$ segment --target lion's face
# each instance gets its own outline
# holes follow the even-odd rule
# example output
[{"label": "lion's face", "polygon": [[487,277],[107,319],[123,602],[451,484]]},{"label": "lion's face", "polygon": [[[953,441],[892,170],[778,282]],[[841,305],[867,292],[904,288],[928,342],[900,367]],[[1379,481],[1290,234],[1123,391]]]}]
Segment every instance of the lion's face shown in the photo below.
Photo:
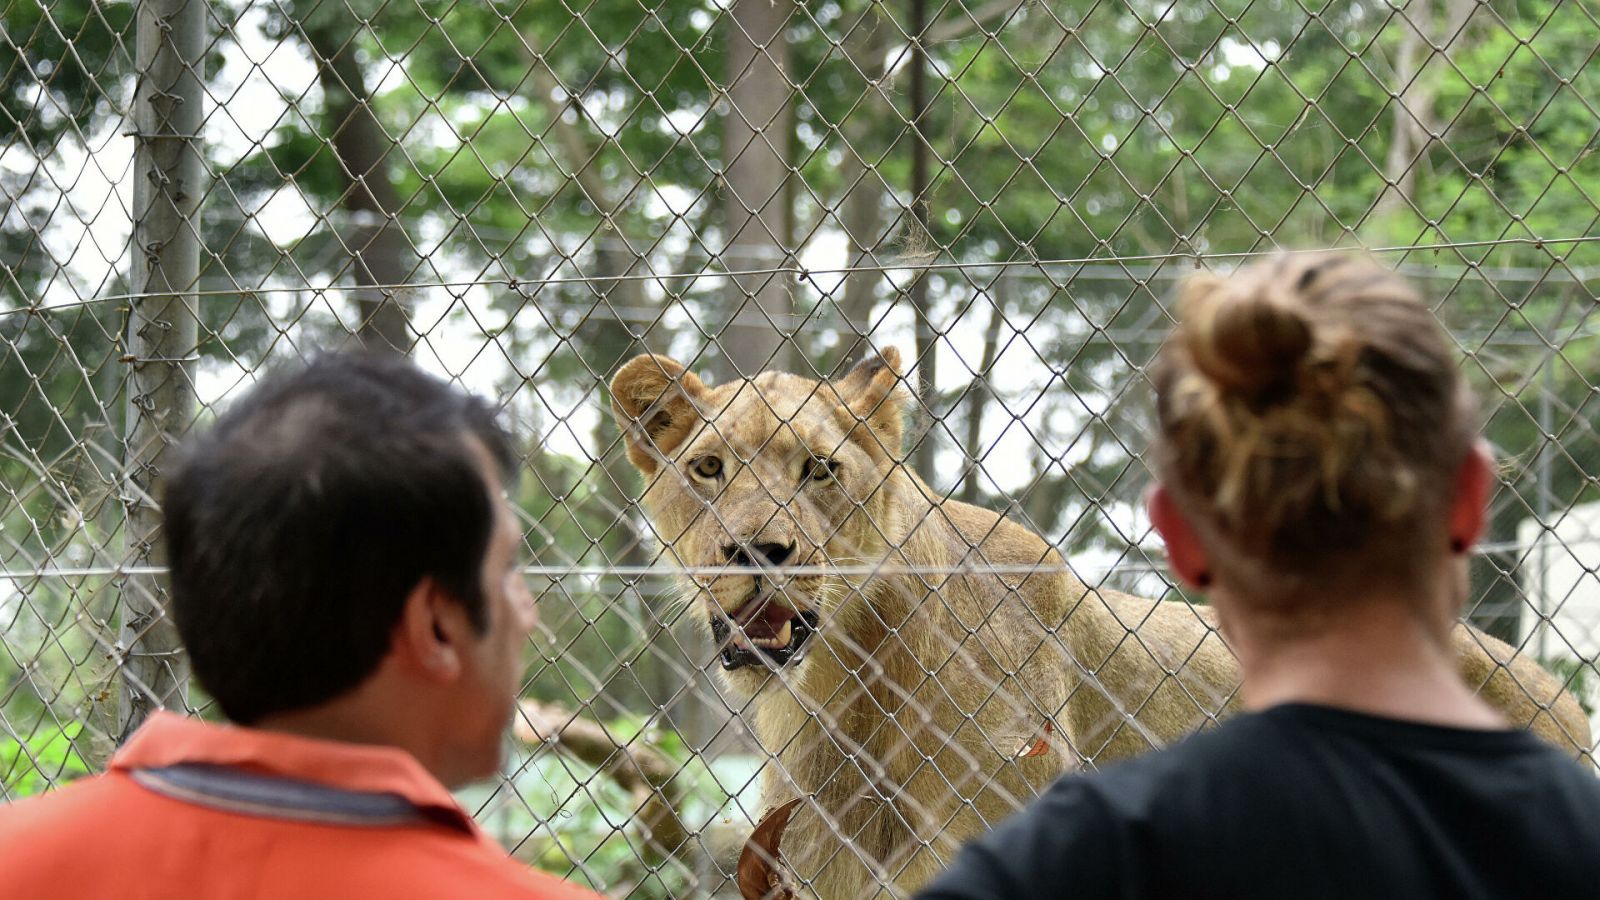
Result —
[{"label": "lion's face", "polygon": [[648,479],[644,505],[667,552],[686,570],[726,669],[760,674],[771,668],[799,665],[814,633],[864,578],[793,569],[830,565],[863,567],[883,558],[887,543],[864,511],[891,473],[900,443],[900,400],[895,391],[898,356],[893,350],[862,364],[839,382],[822,382],[771,371],[749,381],[711,388],[671,359],[643,355],[627,363],[612,380],[613,409],[628,438],[629,457]]}]

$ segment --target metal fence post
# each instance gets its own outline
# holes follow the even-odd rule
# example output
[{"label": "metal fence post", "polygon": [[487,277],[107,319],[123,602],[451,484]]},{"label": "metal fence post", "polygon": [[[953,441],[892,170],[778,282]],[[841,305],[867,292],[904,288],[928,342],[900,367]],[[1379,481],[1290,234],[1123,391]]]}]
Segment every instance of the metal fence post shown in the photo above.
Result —
[{"label": "metal fence post", "polygon": [[135,570],[121,581],[119,635],[124,683],[117,738],[124,739],[155,709],[171,704],[183,705],[186,678],[174,624],[166,612],[164,579],[143,571],[157,562],[155,547],[161,529],[156,486],[175,439],[186,430],[194,411],[193,369],[198,331],[194,295],[199,269],[198,209],[204,191],[200,141],[202,86],[200,75],[206,7],[203,0],[144,0],[137,9],[136,54],[138,83],[132,116],[136,141],[133,237],[131,267],[135,298],[130,302],[124,361],[130,366],[126,386],[126,470],[123,497],[126,513],[127,566]]}]

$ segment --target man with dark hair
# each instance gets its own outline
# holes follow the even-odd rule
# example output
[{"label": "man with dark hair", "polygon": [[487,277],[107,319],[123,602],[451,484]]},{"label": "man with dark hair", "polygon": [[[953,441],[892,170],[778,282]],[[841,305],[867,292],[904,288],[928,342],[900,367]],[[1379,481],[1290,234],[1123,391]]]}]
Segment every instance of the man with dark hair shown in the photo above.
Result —
[{"label": "man with dark hair", "polygon": [[270,377],[224,413],[209,432],[190,441],[166,484],[164,506],[173,613],[198,681],[234,725],[214,725],[164,712],[147,722],[114,757],[106,774],[0,810],[0,897],[575,898],[593,895],[513,863],[451,798],[448,790],[497,772],[522,670],[520,651],[536,618],[517,560],[520,535],[503,489],[515,476],[513,448],[487,405],[395,356],[332,355]]}]

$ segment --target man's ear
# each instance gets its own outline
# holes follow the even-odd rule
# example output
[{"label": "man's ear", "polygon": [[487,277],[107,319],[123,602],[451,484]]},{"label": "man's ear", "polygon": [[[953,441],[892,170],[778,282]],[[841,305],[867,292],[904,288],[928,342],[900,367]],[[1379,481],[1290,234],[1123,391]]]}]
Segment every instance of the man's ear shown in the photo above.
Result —
[{"label": "man's ear", "polygon": [[1173,571],[1186,586],[1202,590],[1210,586],[1211,579],[1208,560],[1204,549],[1191,524],[1179,510],[1171,494],[1163,485],[1156,483],[1151,486],[1146,495],[1147,510],[1154,527],[1165,543],[1168,560]]},{"label": "man's ear", "polygon": [[694,403],[707,395],[707,389],[702,381],[678,362],[667,357],[654,355],[641,355],[624,364],[611,381],[611,403],[614,416],[626,439],[629,459],[646,477],[652,475],[659,469],[662,458],[688,437],[700,415]]},{"label": "man's ear", "polygon": [[475,635],[465,610],[455,598],[446,592],[430,577],[424,577],[409,593],[403,606],[402,615],[393,635],[391,651],[399,664],[414,675],[429,680],[444,683],[453,682],[461,676],[465,648]]},{"label": "man's ear", "polygon": [[[898,460],[902,450],[903,438],[904,392],[899,390],[901,356],[896,348],[888,347],[876,352],[871,352],[842,378],[831,385],[840,401],[839,416],[846,420],[850,436],[860,444],[876,459]],[[859,427],[864,422],[867,428]]]},{"label": "man's ear", "polygon": [[1487,444],[1481,440],[1475,442],[1457,472],[1450,513],[1449,534],[1452,550],[1457,553],[1464,553],[1477,543],[1486,525],[1488,500],[1495,481],[1493,455]]}]

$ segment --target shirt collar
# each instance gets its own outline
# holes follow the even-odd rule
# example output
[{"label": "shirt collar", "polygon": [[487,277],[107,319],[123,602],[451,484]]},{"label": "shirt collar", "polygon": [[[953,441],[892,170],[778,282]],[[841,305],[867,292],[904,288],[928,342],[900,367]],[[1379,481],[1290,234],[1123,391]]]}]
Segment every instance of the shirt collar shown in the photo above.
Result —
[{"label": "shirt collar", "polygon": [[455,801],[446,788],[409,753],[397,747],[336,742],[225,724],[212,724],[161,710],[152,715],[111,759],[110,769],[128,771],[195,763],[226,766],[353,791],[394,794],[404,798],[429,817],[477,835],[476,823]]}]

